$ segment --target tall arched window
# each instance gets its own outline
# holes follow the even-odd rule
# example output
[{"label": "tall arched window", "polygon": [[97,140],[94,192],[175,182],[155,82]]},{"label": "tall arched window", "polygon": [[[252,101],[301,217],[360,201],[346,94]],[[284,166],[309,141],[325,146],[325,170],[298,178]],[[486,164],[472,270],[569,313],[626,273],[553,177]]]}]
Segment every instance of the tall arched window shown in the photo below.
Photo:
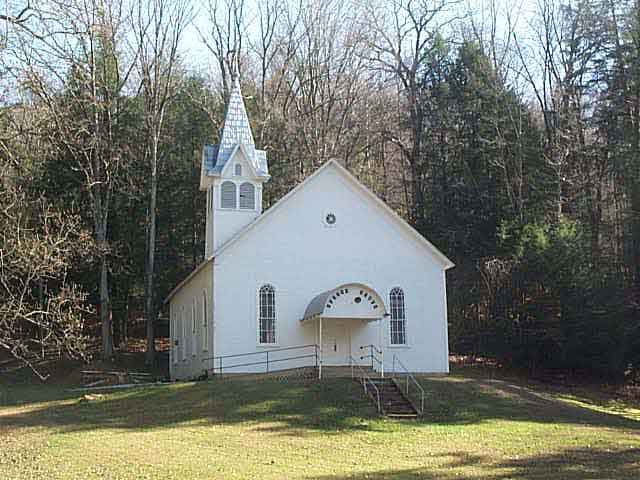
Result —
[{"label": "tall arched window", "polygon": [[236,209],[236,184],[230,181],[224,181],[221,186],[221,208],[230,209]]},{"label": "tall arched window", "polygon": [[254,185],[248,182],[245,182],[240,185],[239,190],[239,203],[240,209],[255,210],[255,189]]},{"label": "tall arched window", "polygon": [[273,286],[269,285],[263,285],[259,291],[259,327],[259,344],[272,344],[276,342],[275,329],[276,316],[275,295],[275,290]]},{"label": "tall arched window", "polygon": [[406,345],[406,322],[405,311],[404,294],[401,288],[396,287],[391,290],[390,295],[390,340],[392,345]]},{"label": "tall arched window", "polygon": [[203,343],[202,347],[203,351],[208,351],[209,335],[208,321],[207,302],[207,294],[204,290],[202,298],[202,313],[203,325],[202,323],[203,329]]}]

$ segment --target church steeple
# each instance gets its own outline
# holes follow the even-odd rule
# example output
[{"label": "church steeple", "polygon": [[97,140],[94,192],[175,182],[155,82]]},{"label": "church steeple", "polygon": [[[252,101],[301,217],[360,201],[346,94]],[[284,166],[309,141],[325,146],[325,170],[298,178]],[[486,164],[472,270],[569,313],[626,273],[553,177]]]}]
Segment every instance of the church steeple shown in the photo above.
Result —
[{"label": "church steeple", "polygon": [[200,189],[207,191],[207,219],[205,249],[205,255],[209,256],[242,228],[254,220],[262,211],[262,184],[270,178],[265,151],[256,149],[253,136],[240,86],[239,76],[236,69],[233,75],[232,85],[227,102],[219,144],[214,145],[206,144],[203,149]]},{"label": "church steeple", "polygon": [[240,87],[239,76],[236,71],[234,75],[233,83],[226,109],[225,117],[221,137],[219,155],[229,155],[236,145],[244,145],[252,149],[256,148]]},{"label": "church steeple", "polygon": [[237,69],[233,73],[232,85],[226,107],[222,130],[219,144],[214,145],[208,144],[204,145],[201,174],[200,189],[205,191],[211,183],[207,178],[212,177],[219,177],[227,163],[241,146],[247,161],[251,165],[257,179],[264,181],[270,178],[265,152],[256,148],[241,89]]}]

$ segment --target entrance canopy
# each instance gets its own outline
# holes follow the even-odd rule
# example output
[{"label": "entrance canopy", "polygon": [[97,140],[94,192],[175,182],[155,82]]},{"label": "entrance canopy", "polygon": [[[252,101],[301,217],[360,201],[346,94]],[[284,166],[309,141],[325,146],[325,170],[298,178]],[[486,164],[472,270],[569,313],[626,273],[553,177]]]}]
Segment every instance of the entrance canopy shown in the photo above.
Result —
[{"label": "entrance canopy", "polygon": [[301,321],[304,322],[321,318],[334,319],[359,319],[369,321],[379,320],[387,313],[382,297],[374,290],[361,283],[349,283],[319,294],[311,300]]}]

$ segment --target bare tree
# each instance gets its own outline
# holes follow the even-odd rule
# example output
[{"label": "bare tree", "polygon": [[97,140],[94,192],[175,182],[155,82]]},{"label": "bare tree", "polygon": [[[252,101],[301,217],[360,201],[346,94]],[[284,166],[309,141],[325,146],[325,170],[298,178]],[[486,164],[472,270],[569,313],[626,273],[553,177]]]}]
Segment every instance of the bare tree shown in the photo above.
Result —
[{"label": "bare tree", "polygon": [[22,85],[45,110],[55,147],[60,155],[68,156],[73,162],[73,168],[82,173],[83,185],[89,197],[94,226],[94,234],[100,253],[99,290],[102,337],[102,354],[105,359],[113,356],[113,349],[108,272],[109,264],[108,219],[111,199],[122,158],[118,132],[118,125],[122,110],[122,93],[127,83],[131,67],[120,54],[118,46],[124,33],[122,3],[118,0],[63,1],[50,0],[41,2],[28,31],[22,31],[16,53]]},{"label": "bare tree", "polygon": [[132,12],[133,28],[137,42],[137,70],[140,77],[144,111],[144,125],[146,133],[145,157],[149,165],[149,193],[147,216],[147,232],[145,270],[145,317],[147,328],[147,364],[153,364],[155,357],[155,331],[154,327],[157,314],[157,308],[154,289],[158,174],[158,166],[161,159],[159,148],[167,107],[175,93],[176,87],[180,77],[176,71],[178,64],[178,49],[181,37],[187,24],[190,20],[191,11],[188,1],[148,0],[137,4],[136,10]]},{"label": "bare tree", "polygon": [[408,119],[409,133],[407,139],[403,136],[389,135],[389,139],[401,150],[409,172],[409,219],[414,225],[418,225],[423,221],[425,213],[425,195],[427,168],[424,157],[423,144],[425,132],[425,113],[423,109],[421,78],[431,56],[438,44],[437,40],[444,37],[446,27],[459,18],[454,8],[459,3],[454,0],[393,0],[386,2],[372,2],[368,4],[366,19],[370,33],[367,40],[372,69],[389,81],[396,82],[409,114]]},{"label": "bare tree", "polygon": [[[219,68],[221,76],[223,98],[227,99],[229,94],[231,82],[231,75],[236,68],[240,58],[244,50],[246,13],[244,0],[208,0],[208,10],[210,30],[206,32],[199,30],[200,36],[206,47],[213,56]],[[271,11],[267,5],[267,11]]]},{"label": "bare tree", "polygon": [[[24,365],[28,366],[42,379],[47,378],[37,365],[53,353],[60,355],[64,354],[73,358],[85,358],[88,347],[88,337],[83,334],[84,317],[90,312],[86,302],[86,294],[66,278],[69,270],[86,256],[92,243],[87,232],[83,231],[79,216],[52,210],[45,198],[33,199],[29,197],[19,183],[27,181],[25,175],[4,159],[0,165],[0,246],[0,342],[0,350],[4,350]],[[21,161],[33,162],[31,158],[19,157]]]}]

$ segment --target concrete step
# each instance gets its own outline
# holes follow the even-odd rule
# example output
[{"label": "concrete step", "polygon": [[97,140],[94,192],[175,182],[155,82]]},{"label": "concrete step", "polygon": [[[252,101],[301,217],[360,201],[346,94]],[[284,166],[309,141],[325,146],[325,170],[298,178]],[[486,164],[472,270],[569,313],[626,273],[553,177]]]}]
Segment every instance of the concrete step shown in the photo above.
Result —
[{"label": "concrete step", "polygon": [[386,413],[386,416],[391,418],[406,419],[413,419],[417,418],[417,414],[413,413],[414,414],[408,413]]}]

